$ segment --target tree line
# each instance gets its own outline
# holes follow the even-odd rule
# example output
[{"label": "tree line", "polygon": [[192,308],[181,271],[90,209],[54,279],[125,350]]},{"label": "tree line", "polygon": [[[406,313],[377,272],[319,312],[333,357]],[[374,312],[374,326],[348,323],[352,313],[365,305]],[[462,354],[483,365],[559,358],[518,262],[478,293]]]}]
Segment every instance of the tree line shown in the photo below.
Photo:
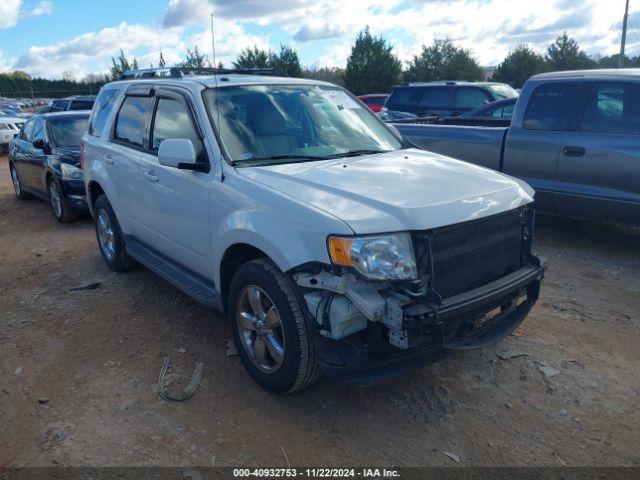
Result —
[{"label": "tree line", "polygon": [[[515,46],[493,72],[487,75],[471,51],[455,44],[450,38],[435,39],[431,45],[423,45],[420,52],[403,64],[394,52],[393,46],[381,36],[374,36],[367,27],[359,32],[351,49],[345,68],[322,68],[306,67],[301,64],[297,51],[289,45],[281,45],[279,51],[261,49],[257,46],[245,48],[232,63],[232,67],[237,69],[256,68],[272,68],[282,75],[318,79],[345,86],[355,94],[388,92],[393,86],[403,82],[446,80],[481,80],[488,79],[509,84],[519,89],[530,76],[549,71],[601,68],[614,68],[618,66],[619,54],[594,58],[581,49],[576,40],[563,33],[548,48],[543,56],[524,44]],[[124,71],[139,68],[136,57],[129,60],[121,49],[119,56],[111,59],[110,74],[100,75],[90,75],[81,81],[34,78],[23,72],[0,74],[0,96],[47,97],[60,97],[75,94],[96,93],[103,84],[118,79]],[[212,61],[196,47],[188,49],[184,59],[174,66],[190,68],[211,67]],[[640,56],[630,58],[624,56],[624,67],[640,67]],[[168,67],[161,51],[156,65],[161,68]],[[215,67],[224,68],[224,64],[218,63]]]}]

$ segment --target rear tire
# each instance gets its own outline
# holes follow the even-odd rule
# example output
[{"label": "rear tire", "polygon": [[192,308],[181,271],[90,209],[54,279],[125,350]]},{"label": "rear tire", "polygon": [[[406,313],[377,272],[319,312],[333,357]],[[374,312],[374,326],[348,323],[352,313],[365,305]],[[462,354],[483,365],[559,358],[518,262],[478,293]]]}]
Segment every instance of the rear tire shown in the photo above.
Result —
[{"label": "rear tire", "polygon": [[47,181],[47,187],[50,203],[54,216],[59,223],[68,223],[77,219],[77,216],[63,192],[58,182],[50,176]]},{"label": "rear tire", "polygon": [[31,194],[24,192],[18,173],[12,162],[9,167],[15,194],[18,200],[27,200],[33,198]]},{"label": "rear tire", "polygon": [[129,271],[134,267],[135,263],[134,259],[127,254],[124,236],[121,230],[115,214],[110,204],[105,195],[100,195],[97,199],[94,206],[96,233],[99,248],[105,262],[110,269],[116,272],[121,273]]},{"label": "rear tire", "polygon": [[246,369],[253,379],[265,389],[278,394],[288,394],[308,387],[319,378],[320,372],[317,364],[315,348],[301,306],[289,280],[273,263],[265,259],[257,259],[249,262],[240,267],[234,276],[230,286],[227,311],[231,330],[237,350]]}]

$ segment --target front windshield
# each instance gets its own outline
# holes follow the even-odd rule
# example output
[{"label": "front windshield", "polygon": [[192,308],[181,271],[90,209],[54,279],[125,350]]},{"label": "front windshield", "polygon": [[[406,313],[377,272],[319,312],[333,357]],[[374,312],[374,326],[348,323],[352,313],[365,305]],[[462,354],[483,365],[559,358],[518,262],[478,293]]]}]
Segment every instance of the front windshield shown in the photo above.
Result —
[{"label": "front windshield", "polygon": [[86,131],[88,126],[88,118],[65,118],[63,119],[53,119],[48,121],[50,138],[52,145],[59,147],[79,147],[83,135]]},{"label": "front windshield", "polygon": [[513,98],[518,96],[518,92],[514,89],[508,85],[504,84],[494,84],[489,86],[489,88],[497,99],[502,99]]},{"label": "front windshield", "polygon": [[302,161],[379,152],[400,149],[402,144],[375,117],[369,110],[341,89],[314,85],[252,85],[225,87],[206,90],[204,94],[205,103],[228,158],[236,164],[269,164],[287,161]]}]

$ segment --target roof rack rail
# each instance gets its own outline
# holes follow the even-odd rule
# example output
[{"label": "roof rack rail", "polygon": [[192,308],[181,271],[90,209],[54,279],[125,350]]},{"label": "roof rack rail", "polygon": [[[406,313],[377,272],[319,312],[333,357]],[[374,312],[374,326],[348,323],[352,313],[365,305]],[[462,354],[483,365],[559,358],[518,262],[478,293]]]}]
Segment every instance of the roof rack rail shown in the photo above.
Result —
[{"label": "roof rack rail", "polygon": [[279,75],[278,71],[273,68],[259,68],[237,69],[214,68],[202,67],[173,67],[169,68],[156,68],[132,70],[127,70],[120,75],[120,80],[140,79],[149,78],[169,77],[174,78],[182,78],[189,75],[209,75],[232,74],[257,75]]}]

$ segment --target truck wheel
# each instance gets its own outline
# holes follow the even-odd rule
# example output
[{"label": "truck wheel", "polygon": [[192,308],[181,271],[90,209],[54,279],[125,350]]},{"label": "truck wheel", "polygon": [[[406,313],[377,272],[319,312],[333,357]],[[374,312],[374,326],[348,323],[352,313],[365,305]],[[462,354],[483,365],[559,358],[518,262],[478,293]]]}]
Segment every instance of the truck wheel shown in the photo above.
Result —
[{"label": "truck wheel", "polygon": [[54,179],[50,177],[47,182],[47,186],[51,207],[56,220],[61,223],[67,223],[75,220],[76,216],[69,202],[62,192],[62,191],[59,185]]},{"label": "truck wheel", "polygon": [[320,372],[316,361],[315,352],[301,307],[289,281],[272,262],[265,259],[258,259],[247,263],[240,267],[233,278],[229,291],[227,311],[234,341],[244,366],[255,381],[267,390],[282,394],[289,393],[306,388],[319,378]]},{"label": "truck wheel", "polygon": [[100,195],[97,199],[94,206],[96,229],[96,237],[104,260],[108,267],[112,270],[120,273],[129,271],[133,268],[135,261],[126,252],[124,237],[120,228],[114,212],[106,196]]},{"label": "truck wheel", "polygon": [[19,178],[18,173],[13,163],[10,163],[10,171],[15,193],[17,199],[24,200],[31,199],[33,196],[23,191],[21,182]]}]

